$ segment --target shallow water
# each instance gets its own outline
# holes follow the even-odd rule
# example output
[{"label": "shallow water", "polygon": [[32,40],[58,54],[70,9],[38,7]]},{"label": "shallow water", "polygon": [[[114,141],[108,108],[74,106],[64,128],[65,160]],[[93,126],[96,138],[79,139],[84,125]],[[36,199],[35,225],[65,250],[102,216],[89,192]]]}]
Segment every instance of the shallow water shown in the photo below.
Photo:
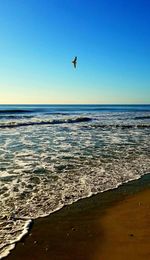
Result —
[{"label": "shallow water", "polygon": [[30,220],[38,217],[47,215],[56,210],[81,198],[87,197],[93,194],[117,187],[121,184],[130,180],[139,178],[150,171],[150,106],[114,106],[95,105],[87,106],[63,106],[0,106],[0,213],[0,257],[4,256],[14,247],[15,241],[19,240],[23,234],[27,232]]}]

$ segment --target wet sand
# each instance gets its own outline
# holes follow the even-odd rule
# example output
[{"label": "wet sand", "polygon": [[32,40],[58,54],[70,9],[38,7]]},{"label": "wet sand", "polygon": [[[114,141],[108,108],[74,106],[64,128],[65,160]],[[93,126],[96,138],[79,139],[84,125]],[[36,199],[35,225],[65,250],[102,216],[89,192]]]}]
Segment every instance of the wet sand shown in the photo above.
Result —
[{"label": "wet sand", "polygon": [[40,218],[34,221],[33,227],[31,228],[30,233],[19,242],[16,247],[6,259],[11,260],[29,259],[36,260],[46,260],[50,259],[55,260],[94,260],[133,259],[150,259],[150,188],[148,187],[144,190],[142,180],[123,185],[117,189],[105,192],[79,201],[56,212],[45,218]]},{"label": "wet sand", "polygon": [[103,241],[99,247],[96,251],[95,260],[100,259],[110,259],[114,260],[119,259],[150,259],[150,189],[139,193],[127,199],[113,207],[108,209],[103,217],[99,221],[101,227],[102,225],[104,232],[104,237]]}]

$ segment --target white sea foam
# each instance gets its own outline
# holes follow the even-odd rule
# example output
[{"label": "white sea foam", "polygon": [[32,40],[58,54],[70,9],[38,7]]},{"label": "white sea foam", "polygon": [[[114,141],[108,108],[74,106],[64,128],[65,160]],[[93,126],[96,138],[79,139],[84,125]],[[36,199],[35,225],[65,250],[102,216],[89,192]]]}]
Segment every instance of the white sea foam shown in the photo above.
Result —
[{"label": "white sea foam", "polygon": [[2,248],[0,256],[0,260],[1,259],[7,256],[10,252],[12,250],[15,248],[15,244],[10,244],[12,245],[7,245],[6,247]]},{"label": "white sea foam", "polygon": [[5,246],[1,248],[0,249],[1,250],[0,259],[1,259],[7,256],[10,252],[10,251],[14,249],[15,247],[16,242],[20,241],[22,237],[28,233],[29,227],[32,221],[33,220],[29,220],[25,222],[23,229],[20,230],[20,234],[13,240],[11,240],[10,244],[8,244]]}]

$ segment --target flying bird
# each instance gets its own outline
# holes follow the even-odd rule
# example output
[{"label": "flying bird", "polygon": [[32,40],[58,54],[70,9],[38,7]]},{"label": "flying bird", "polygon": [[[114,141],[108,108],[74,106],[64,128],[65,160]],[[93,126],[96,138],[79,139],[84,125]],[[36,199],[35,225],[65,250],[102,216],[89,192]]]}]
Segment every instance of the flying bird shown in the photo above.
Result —
[{"label": "flying bird", "polygon": [[74,66],[74,68],[76,68],[77,62],[77,55],[72,62]]}]

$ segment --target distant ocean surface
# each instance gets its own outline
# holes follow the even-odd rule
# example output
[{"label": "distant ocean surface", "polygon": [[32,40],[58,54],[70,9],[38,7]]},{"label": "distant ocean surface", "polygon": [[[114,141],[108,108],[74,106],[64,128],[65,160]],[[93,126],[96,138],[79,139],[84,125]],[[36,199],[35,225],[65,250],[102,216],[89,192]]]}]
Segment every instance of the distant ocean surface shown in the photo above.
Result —
[{"label": "distant ocean surface", "polygon": [[124,183],[141,177],[142,175],[150,173],[150,105],[1,105],[0,108],[0,258],[8,254],[10,250],[14,248],[15,243],[28,231],[28,227],[32,219],[47,215],[61,208],[65,205],[70,204],[78,200],[109,189],[115,188]]}]

